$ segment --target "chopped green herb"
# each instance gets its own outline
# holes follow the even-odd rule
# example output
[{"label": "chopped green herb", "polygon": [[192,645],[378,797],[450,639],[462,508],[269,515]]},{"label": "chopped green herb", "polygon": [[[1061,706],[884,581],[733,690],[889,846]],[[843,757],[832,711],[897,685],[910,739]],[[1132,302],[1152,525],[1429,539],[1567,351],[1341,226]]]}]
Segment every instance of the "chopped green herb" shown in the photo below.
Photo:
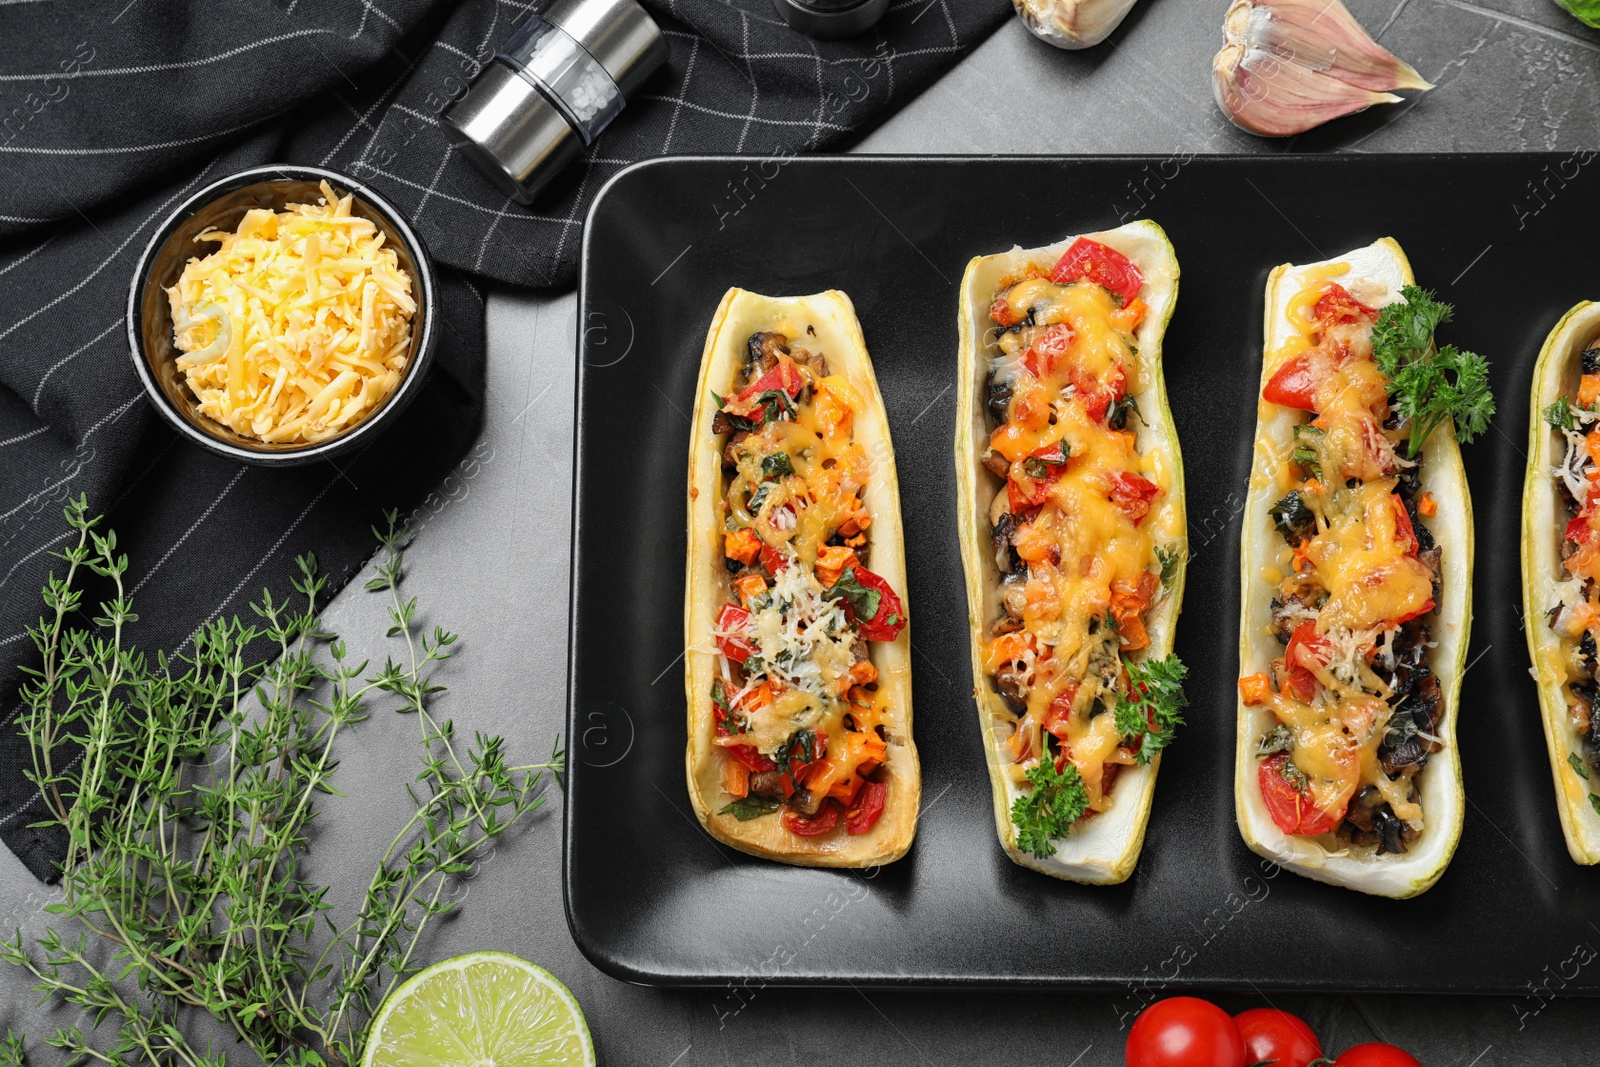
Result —
[{"label": "chopped green herb", "polygon": [[1600,797],[1592,793],[1588,795],[1588,799],[1592,807],[1597,814],[1600,814]]},{"label": "chopped green herb", "polygon": [[1130,414],[1138,416],[1141,422],[1145,420],[1139,408],[1137,400],[1131,393],[1120,398],[1114,399],[1108,408],[1107,415],[1108,425],[1113,429],[1121,430],[1126,427],[1127,419]]},{"label": "chopped green herb", "polygon": [[1290,751],[1293,746],[1292,736],[1288,728],[1280,723],[1267,735],[1263,739],[1257,748],[1257,756],[1262,757]]},{"label": "chopped green herb", "polygon": [[774,798],[751,795],[733,801],[721,809],[717,814],[732,815],[741,822],[751,820],[775,812],[780,806],[779,801]]},{"label": "chopped green herb", "polygon": [[1055,852],[1054,841],[1067,836],[1076,822],[1088,808],[1088,795],[1077,769],[1069,761],[1061,771],[1056,771],[1054,758],[1046,751],[1043,758],[1026,772],[1026,778],[1033,787],[1031,793],[1015,798],[1010,815],[1018,831],[1018,847],[1040,859],[1050,858]]},{"label": "chopped green herb", "polygon": [[1153,756],[1172,742],[1176,727],[1184,723],[1180,711],[1188,702],[1181,686],[1188,670],[1175,654],[1161,659],[1123,660],[1129,679],[1129,692],[1118,696],[1114,721],[1119,733],[1128,738],[1143,736],[1137,759],[1140,764],[1148,763]]},{"label": "chopped green herb", "polygon": [[761,468],[764,478],[771,479],[792,475],[795,473],[791,458],[786,451],[779,451],[764,457],[761,462]]},{"label": "chopped green herb", "polygon": [[1169,590],[1175,578],[1182,559],[1179,549],[1175,546],[1156,546],[1154,550],[1160,565],[1160,580],[1163,591]]},{"label": "chopped green herb", "polygon": [[832,586],[824,592],[824,598],[830,600],[843,599],[848,602],[855,617],[860,622],[865,622],[876,617],[881,601],[881,592],[862,585],[857,579],[854,567],[841,574]]},{"label": "chopped green herb", "polygon": [[1496,407],[1488,381],[1488,363],[1480,356],[1448,346],[1434,350],[1433,330],[1451,318],[1452,306],[1434,300],[1432,293],[1412,285],[1402,288],[1402,301],[1383,307],[1372,333],[1373,355],[1378,366],[1390,380],[1388,388],[1397,409],[1411,424],[1407,455],[1415,457],[1435,428],[1453,418],[1456,439],[1464,444],[1486,429]]},{"label": "chopped green herb", "polygon": [[1584,762],[1576,752],[1569,752],[1568,756],[1568,760],[1574,771],[1580,777],[1585,780],[1590,780],[1590,773]]},{"label": "chopped green herb", "polygon": [[816,757],[816,736],[811,729],[802,729],[795,732],[784,745],[775,754],[773,758],[779,768],[787,768],[791,759],[797,759],[802,763],[812,763]]},{"label": "chopped green herb", "polygon": [[1564,395],[1543,410],[1543,420],[1554,428],[1571,431],[1576,429],[1576,418],[1574,408],[1568,401]]}]

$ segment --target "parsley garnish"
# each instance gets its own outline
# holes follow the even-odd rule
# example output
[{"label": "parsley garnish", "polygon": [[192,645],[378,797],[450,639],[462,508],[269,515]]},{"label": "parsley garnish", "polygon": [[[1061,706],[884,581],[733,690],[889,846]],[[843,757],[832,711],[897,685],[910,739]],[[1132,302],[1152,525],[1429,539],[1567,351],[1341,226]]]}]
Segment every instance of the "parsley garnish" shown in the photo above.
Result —
[{"label": "parsley garnish", "polygon": [[1290,751],[1293,746],[1293,739],[1287,726],[1280,723],[1275,727],[1271,733],[1265,736],[1258,746],[1257,755],[1263,757]]},{"label": "parsley garnish", "polygon": [[1173,740],[1176,727],[1184,723],[1179,711],[1188,704],[1181,685],[1188,670],[1175,654],[1159,660],[1123,661],[1129,677],[1129,692],[1118,696],[1114,720],[1117,730],[1125,737],[1143,737],[1137,757],[1139,763],[1144,764]]},{"label": "parsley garnish", "polygon": [[1600,814],[1600,796],[1590,793],[1588,797],[1591,806],[1597,814]]},{"label": "parsley garnish", "polygon": [[1568,760],[1573,769],[1583,780],[1590,780],[1590,772],[1576,752],[1569,752],[1568,756]]},{"label": "parsley garnish", "polygon": [[1047,750],[1044,758],[1026,771],[1026,778],[1033,787],[1032,793],[1017,797],[1012,806],[1011,817],[1018,830],[1018,847],[1040,859],[1051,858],[1055,852],[1054,841],[1069,835],[1074,824],[1088,808],[1088,795],[1077,770],[1070,762],[1059,773]]},{"label": "parsley garnish", "polygon": [[811,729],[802,729],[795,732],[784,745],[773,756],[774,761],[780,769],[787,769],[790,759],[798,759],[803,764],[812,763],[816,757],[816,737]]},{"label": "parsley garnish", "polygon": [[854,567],[843,572],[823,594],[825,600],[845,599],[849,604],[857,620],[864,623],[875,618],[881,604],[881,593],[877,590],[866,587],[857,580]]},{"label": "parsley garnish", "polygon": [[724,815],[732,814],[739,821],[747,821],[776,811],[780,805],[775,798],[750,795],[733,801],[720,810],[717,814]]},{"label": "parsley garnish", "polygon": [[1433,349],[1433,332],[1439,324],[1450,321],[1452,306],[1434,300],[1432,293],[1410,284],[1402,289],[1403,300],[1383,308],[1372,332],[1373,355],[1378,366],[1390,380],[1388,389],[1400,414],[1411,423],[1407,455],[1415,457],[1435,428],[1454,418],[1456,441],[1467,443],[1486,428],[1496,408],[1488,382],[1488,363],[1481,356],[1449,346]]}]

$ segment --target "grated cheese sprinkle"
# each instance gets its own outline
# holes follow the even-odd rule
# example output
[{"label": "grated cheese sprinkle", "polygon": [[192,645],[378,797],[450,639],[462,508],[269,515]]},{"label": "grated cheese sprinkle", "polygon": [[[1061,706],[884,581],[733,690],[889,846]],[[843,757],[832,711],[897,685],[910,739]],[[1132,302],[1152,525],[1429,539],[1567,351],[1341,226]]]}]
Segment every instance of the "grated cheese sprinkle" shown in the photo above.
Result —
[{"label": "grated cheese sprinkle", "polygon": [[410,279],[375,224],[351,213],[352,195],[339,198],[325,181],[317,204],[290,204],[281,212],[259,209],[247,212],[234,233],[208,229],[194,239],[219,244],[211,254],[189,260],[176,284],[167,290],[180,355],[176,360],[204,415],[242,435],[270,443],[312,443],[345,431],[378,408],[396,389],[409,361],[411,320],[416,310]]}]

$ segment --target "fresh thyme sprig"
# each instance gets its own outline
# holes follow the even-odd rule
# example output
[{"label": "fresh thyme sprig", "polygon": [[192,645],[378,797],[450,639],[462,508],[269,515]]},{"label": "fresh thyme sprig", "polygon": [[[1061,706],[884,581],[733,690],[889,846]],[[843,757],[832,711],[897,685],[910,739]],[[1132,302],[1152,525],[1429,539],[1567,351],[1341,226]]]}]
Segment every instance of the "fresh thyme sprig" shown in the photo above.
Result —
[{"label": "fresh thyme sprig", "polygon": [[[73,1026],[47,1040],[75,1061],[221,1067],[226,1055],[195,1049],[180,1028],[184,1008],[203,1009],[230,1026],[262,1063],[300,1067],[359,1063],[371,1014],[397,983],[419,966],[415,958],[427,921],[456,907],[445,895],[453,877],[470,872],[476,852],[541,805],[545,771],[559,776],[565,762],[559,746],[543,764],[510,766],[501,738],[478,735],[465,747],[431,709],[436,666],[455,652],[456,635],[419,625],[416,599],[401,597],[405,536],[391,513],[377,576],[367,588],[389,593],[390,637],[403,639],[403,653],[372,675],[318,619],[324,582],[311,555],[299,558],[294,603],[264,593],[251,626],[234,619],[208,622],[193,635],[191,651],[151,656],[127,644],[123,629],[137,618],[124,585],[128,562],[81,498],[65,510],[77,540],[60,557],[67,567],[43,591],[46,613],[30,633],[42,659],[24,683],[22,724],[49,815],[43,825],[65,829],[68,848],[61,872],[65,900],[47,909],[80,928],[74,940],[53,927],[29,946],[20,933],[0,946],[0,958],[33,974],[43,995],[85,1008],[98,1028],[114,1022],[117,1041],[95,1045]],[[386,694],[417,721],[422,768],[410,790],[416,809],[382,852],[357,913],[343,927],[334,922],[327,889],[300,874],[318,795],[335,795],[336,742]],[[111,584],[90,629],[75,625],[84,609],[82,584],[91,573]],[[21,1041],[0,1041],[0,1065],[21,1060]],[[271,658],[255,658],[262,641]]]}]

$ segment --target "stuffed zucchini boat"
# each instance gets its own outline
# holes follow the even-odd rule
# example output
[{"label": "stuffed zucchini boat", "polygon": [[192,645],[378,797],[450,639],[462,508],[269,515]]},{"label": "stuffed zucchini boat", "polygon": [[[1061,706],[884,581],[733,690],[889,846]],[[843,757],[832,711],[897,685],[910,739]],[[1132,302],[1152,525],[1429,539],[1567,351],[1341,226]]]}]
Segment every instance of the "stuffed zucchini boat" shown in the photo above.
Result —
[{"label": "stuffed zucchini boat", "polygon": [[1459,691],[1469,636],[1473,537],[1471,503],[1458,443],[1484,428],[1492,408],[1483,360],[1469,353],[1433,348],[1432,330],[1450,311],[1414,285],[1410,264],[1396,241],[1385,238],[1332,261],[1275,268],[1266,287],[1264,353],[1252,474],[1243,517],[1239,694],[1234,795],[1241,834],[1252,851],[1309,878],[1379,896],[1405,898],[1424,892],[1441,876],[1459,841],[1465,796],[1455,739]]},{"label": "stuffed zucchini boat", "polygon": [[920,796],[919,763],[912,737],[911,671],[903,545],[895,465],[885,410],[853,306],[843,292],[774,299],[735,288],[725,294],[710,328],[701,365],[690,449],[685,623],[689,794],[698,819],[715,839],[754,855],[801,865],[863,868],[903,857],[914,837]]},{"label": "stuffed zucchini boat", "polygon": [[1596,639],[1600,626],[1600,428],[1600,304],[1585,301],[1568,312],[1546,339],[1535,368],[1531,396],[1530,437],[1523,503],[1522,555],[1525,627],[1534,670],[1562,828],[1572,860],[1581,864],[1600,863],[1600,709],[1597,705]]},{"label": "stuffed zucchini boat", "polygon": [[1184,584],[1187,546],[1182,464],[1162,374],[1162,337],[1176,300],[1179,270],[1171,244],[1158,224],[1142,221],[1042,248],[982,256],[968,263],[961,289],[956,461],[962,558],[966,577],[975,694],[1000,843],[1014,862],[1059,878],[1102,885],[1125,881],[1137,862],[1149,816],[1160,755],[1181,720],[1183,666],[1171,652]]}]

